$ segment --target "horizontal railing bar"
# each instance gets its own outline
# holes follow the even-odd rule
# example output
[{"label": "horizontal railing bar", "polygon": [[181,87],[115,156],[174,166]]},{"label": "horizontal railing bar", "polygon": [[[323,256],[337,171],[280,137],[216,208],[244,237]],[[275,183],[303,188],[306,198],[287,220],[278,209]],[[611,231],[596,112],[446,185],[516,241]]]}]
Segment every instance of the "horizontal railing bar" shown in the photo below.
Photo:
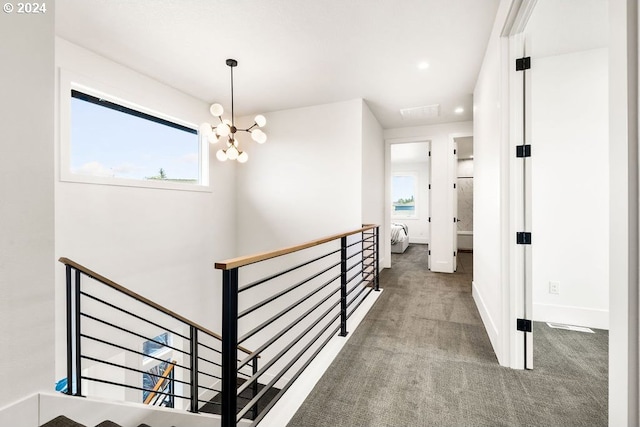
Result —
[{"label": "horizontal railing bar", "polygon": [[[290,330],[290,326],[299,322],[304,319],[338,292],[341,290],[339,288],[328,295],[308,310],[301,316],[267,341],[254,351],[256,355],[261,353]],[[337,301],[320,316],[318,317],[318,321],[325,318],[328,314],[340,304],[340,301]],[[246,365],[252,359],[252,355],[248,355],[240,364],[238,368],[239,369]]]},{"label": "horizontal railing bar", "polygon": [[[108,384],[115,386],[122,387],[139,390],[152,392],[155,390],[124,384],[118,383],[111,381],[90,377],[83,376],[80,378],[90,381],[98,382]],[[191,398],[185,397],[180,395],[157,391],[154,393],[168,396],[175,397],[187,400]]]},{"label": "horizontal railing bar", "polygon": [[[161,377],[161,375],[152,374],[147,371],[142,370],[122,365],[112,362],[105,361],[91,356],[81,355],[81,358],[99,363],[104,364],[139,373],[153,375],[151,376]],[[189,385],[190,383],[181,380],[173,379],[171,380],[184,384]]]},{"label": "horizontal railing bar", "polygon": [[[330,279],[310,293],[305,296],[284,309],[256,327],[238,339],[238,343],[240,344],[275,321],[277,320],[294,308],[322,290],[335,281],[340,278],[340,274]],[[256,350],[253,351],[256,353]]]},{"label": "horizontal railing bar", "polygon": [[219,354],[221,354],[221,351],[207,345],[199,341],[198,344],[199,345],[206,348]]},{"label": "horizontal railing bar", "polygon": [[221,406],[222,404],[221,402],[217,402],[210,400],[204,400],[198,399],[196,400],[200,403],[208,403],[214,405]]},{"label": "horizontal railing bar", "polygon": [[356,289],[358,289],[360,285],[364,282],[364,279],[362,279],[358,281],[352,288],[347,291],[347,297]]},{"label": "horizontal railing bar", "polygon": [[347,284],[351,282],[354,279],[360,275],[365,270],[361,269],[354,274],[354,275],[347,279]]},{"label": "horizontal railing bar", "polygon": [[96,318],[96,317],[83,312],[80,313],[80,315],[92,320],[100,323],[109,327],[125,332],[129,334],[143,339],[149,341],[162,345],[164,347],[168,348],[186,355],[191,354],[175,347],[147,337],[119,326],[112,324],[109,322]]},{"label": "horizontal railing bar", "polygon": [[[375,288],[371,287],[367,293],[355,306],[347,315],[347,317],[348,319],[351,315],[369,295],[373,290]],[[365,288],[364,288],[362,289],[367,289]],[[357,296],[356,297],[357,299]]]},{"label": "horizontal railing bar", "polygon": [[[69,266],[91,278],[138,301],[190,326],[194,327],[200,331],[216,339],[221,340],[221,336],[212,331],[164,307],[142,296],[119,284],[87,268],[80,264],[65,257],[61,257],[59,261],[64,264]],[[238,349],[248,354],[251,353],[249,350],[239,346]]]},{"label": "horizontal railing bar", "polygon": [[157,327],[164,331],[169,332],[184,339],[190,340],[190,338],[174,331],[173,329],[164,327],[164,326],[123,309],[111,303],[100,298],[94,296],[83,291],[80,291],[81,295],[82,295],[116,310],[138,319],[142,321]]},{"label": "horizontal railing bar", "polygon": [[[106,345],[130,352],[136,354],[162,362],[166,362],[166,360],[149,355],[143,353],[120,345],[108,342],[99,338],[84,334],[80,334],[80,336]],[[191,368],[178,364],[175,365],[183,369],[189,370]]]},{"label": "horizontal railing bar", "polygon": [[344,273],[347,273],[356,267],[362,264],[361,262],[356,262],[344,271],[346,272]]},{"label": "horizontal railing bar", "polygon": [[200,385],[198,385],[199,390],[200,389],[204,389],[206,390],[215,392],[219,393],[222,391],[217,389],[216,389]]},{"label": "horizontal railing bar", "polygon": [[301,264],[295,266],[283,271],[273,274],[262,279],[258,280],[239,288],[238,293],[242,292],[269,281],[300,268],[339,252],[340,252],[340,248],[327,254],[323,255],[311,260]]},{"label": "horizontal railing bar", "polygon": [[221,377],[198,370],[198,374],[200,374],[213,378],[221,380]]},{"label": "horizontal railing bar", "polygon": [[[314,337],[293,359],[289,361],[285,367],[277,373],[271,381],[257,394],[253,398],[237,415],[237,420],[242,418],[242,416],[251,409],[268,390],[274,386],[274,385],[300,358],[331,326],[335,320],[339,319],[340,315],[339,313],[335,318],[324,327],[321,332]],[[337,327],[334,332],[329,335],[334,336],[336,331],[341,327]],[[247,384],[250,380],[243,384],[243,385]]]},{"label": "horizontal railing bar", "polygon": [[362,239],[357,241],[356,241],[350,244],[346,245],[346,248],[350,248],[351,247],[359,244],[363,242],[364,240]]},{"label": "horizontal railing bar", "polygon": [[362,253],[363,251],[361,250],[359,251],[358,251],[350,255],[346,258],[347,261]]},{"label": "horizontal railing bar", "polygon": [[361,287],[360,286],[360,291],[349,301],[347,303],[347,307],[354,301],[358,299],[358,298],[365,290],[370,289],[365,286]]},{"label": "horizontal railing bar", "polygon": [[[315,323],[310,325],[301,333],[286,346],[277,354],[259,369],[255,374],[239,387],[238,386],[237,394],[239,394],[243,391],[259,378],[262,375],[285,354],[313,329],[318,325]],[[341,314],[339,313],[332,318],[324,330],[325,330],[334,322],[339,318]]]},{"label": "horizontal railing bar", "polygon": [[296,373],[269,402],[265,408],[263,408],[251,425],[250,427],[255,427],[264,417],[277,402],[298,378],[309,365],[326,346],[339,330],[341,326],[338,326],[332,331],[321,345],[313,353]]},{"label": "horizontal railing bar", "polygon": [[318,277],[336,267],[340,265],[340,261],[338,263],[331,265],[318,273],[315,274],[281,291],[276,293],[257,304],[245,310],[238,314],[238,319],[240,319],[256,310],[273,301],[281,297],[303,285]]},{"label": "horizontal railing bar", "polygon": [[248,256],[239,257],[215,263],[215,269],[227,270],[241,267],[258,262],[270,259],[289,254],[326,243],[340,239],[340,238],[355,234],[377,227],[377,225],[365,225],[361,228],[343,233],[337,234],[323,238],[318,239],[301,244],[285,248],[256,254]]},{"label": "horizontal railing bar", "polygon": [[210,360],[202,357],[198,356],[198,360],[200,360],[208,363],[213,365],[221,367],[222,366],[221,364]]}]

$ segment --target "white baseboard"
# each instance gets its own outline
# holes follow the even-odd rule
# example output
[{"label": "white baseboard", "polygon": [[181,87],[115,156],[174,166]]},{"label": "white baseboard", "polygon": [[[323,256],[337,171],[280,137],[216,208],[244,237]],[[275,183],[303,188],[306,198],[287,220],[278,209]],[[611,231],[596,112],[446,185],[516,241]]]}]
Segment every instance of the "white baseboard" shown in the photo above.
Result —
[{"label": "white baseboard", "polygon": [[414,244],[428,244],[430,239],[422,237],[409,237],[409,243]]},{"label": "white baseboard", "polygon": [[535,321],[559,323],[578,326],[582,326],[592,328],[609,330],[609,310],[594,309],[579,307],[548,304],[541,304],[533,303],[533,320]]},{"label": "white baseboard", "polygon": [[501,350],[499,346],[499,333],[494,321],[488,310],[486,305],[478,288],[474,282],[472,282],[472,295],[488,335],[494,351],[500,363],[501,357]]}]

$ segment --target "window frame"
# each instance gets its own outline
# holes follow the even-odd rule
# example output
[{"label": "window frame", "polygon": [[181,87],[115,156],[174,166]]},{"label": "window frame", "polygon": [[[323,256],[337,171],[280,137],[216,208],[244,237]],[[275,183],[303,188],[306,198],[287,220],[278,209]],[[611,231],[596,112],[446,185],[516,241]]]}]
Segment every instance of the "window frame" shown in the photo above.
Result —
[{"label": "window frame", "polygon": [[[391,219],[407,219],[412,220],[419,219],[418,208],[419,194],[418,196],[419,180],[418,182],[419,177],[417,172],[413,171],[396,171],[391,174]],[[394,178],[399,176],[406,177],[412,177],[414,182],[413,189],[414,205],[414,209],[412,214],[398,214],[394,208],[393,204],[396,200],[393,200],[393,182]]]},{"label": "window frame", "polygon": [[[145,188],[203,192],[212,192],[209,180],[209,142],[199,133],[199,126],[194,123],[162,113],[137,103],[140,97],[134,94],[64,70],[60,68],[59,103],[59,126],[60,131],[59,172],[60,181],[65,182]],[[174,127],[183,127],[195,130],[198,137],[199,172],[198,177],[198,183],[190,183],[155,180],[147,180],[117,177],[107,177],[77,174],[71,171],[71,110],[72,90],[78,91],[91,96],[105,100],[111,103],[140,113],[139,117],[150,116],[157,119],[158,123],[168,122],[177,125]]]}]

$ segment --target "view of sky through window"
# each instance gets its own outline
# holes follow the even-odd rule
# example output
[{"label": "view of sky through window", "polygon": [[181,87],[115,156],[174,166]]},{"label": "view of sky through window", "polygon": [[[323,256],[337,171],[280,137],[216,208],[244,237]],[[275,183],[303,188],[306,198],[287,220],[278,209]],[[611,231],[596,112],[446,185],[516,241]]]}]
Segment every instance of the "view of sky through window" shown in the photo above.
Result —
[{"label": "view of sky through window", "polygon": [[198,183],[200,162],[199,157],[199,138],[197,133],[192,133],[163,124],[72,97],[71,102],[71,153],[70,164],[72,173],[85,175],[143,180],[154,179],[173,181]]},{"label": "view of sky through window", "polygon": [[392,197],[394,209],[394,212],[400,214],[411,215],[415,214],[415,186],[416,188],[415,176],[409,175],[395,175],[392,179]]}]

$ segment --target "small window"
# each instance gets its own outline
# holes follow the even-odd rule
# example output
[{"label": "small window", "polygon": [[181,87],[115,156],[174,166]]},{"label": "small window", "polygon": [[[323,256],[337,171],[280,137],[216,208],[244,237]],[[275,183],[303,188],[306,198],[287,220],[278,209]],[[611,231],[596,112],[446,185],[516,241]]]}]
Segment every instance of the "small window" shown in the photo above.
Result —
[{"label": "small window", "polygon": [[397,174],[392,176],[392,197],[393,203],[392,216],[396,218],[414,218],[417,216],[416,207],[416,176],[412,174]]},{"label": "small window", "polygon": [[111,179],[123,183],[134,181],[145,181],[151,187],[177,188],[187,186],[207,185],[203,170],[203,163],[200,137],[196,129],[98,96],[72,89],[70,107],[70,143],[68,171],[79,180],[89,177],[87,182],[109,183]]}]

